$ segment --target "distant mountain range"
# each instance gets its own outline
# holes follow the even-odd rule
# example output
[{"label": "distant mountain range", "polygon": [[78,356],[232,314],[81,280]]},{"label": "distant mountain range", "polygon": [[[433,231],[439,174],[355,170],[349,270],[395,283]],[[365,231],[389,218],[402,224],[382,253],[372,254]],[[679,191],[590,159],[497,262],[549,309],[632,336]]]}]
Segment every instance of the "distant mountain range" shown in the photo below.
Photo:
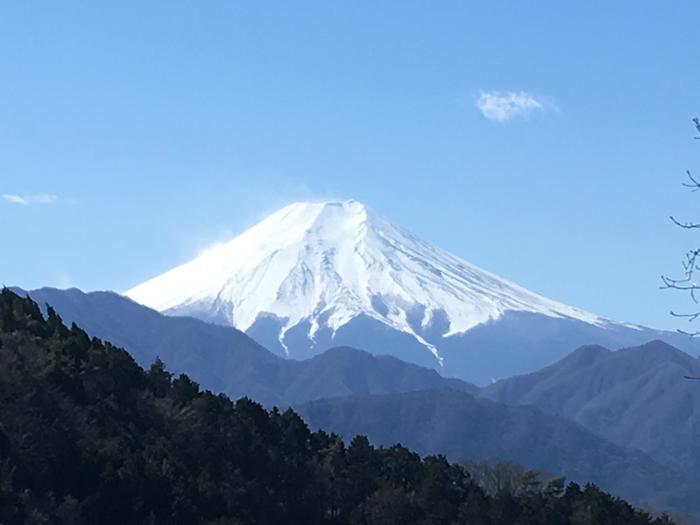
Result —
[{"label": "distant mountain range", "polygon": [[571,349],[587,343],[616,347],[637,345],[658,338],[695,354],[699,345],[677,334],[609,320],[546,298],[473,265],[422,240],[356,201],[313,203],[298,203],[285,207],[238,236],[192,260],[125,292],[131,299],[167,314],[192,316],[214,323],[237,327],[275,353],[294,358],[308,358],[334,346],[351,346],[379,354],[389,353],[406,361],[438,369],[441,373],[481,384],[541,368],[565,356]]},{"label": "distant mountain range", "polygon": [[[182,524],[339,524],[580,523],[618,525],[671,524],[666,517],[656,519],[592,485],[552,482],[535,472],[514,478],[511,490],[491,492],[492,483],[482,484],[486,492],[462,469],[439,456],[423,457],[402,446],[376,448],[363,436],[345,442],[326,431],[313,432],[293,410],[267,410],[246,398],[234,402],[223,395],[201,390],[187,375],[173,376],[159,363],[144,371],[127,352],[91,336],[74,324],[68,329],[50,307],[43,315],[36,303],[3,289],[0,295],[0,521],[9,525],[33,523],[121,525],[125,523]],[[422,452],[435,445],[449,454],[510,454],[606,482],[611,477],[615,487],[661,508],[673,508],[697,516],[697,488],[637,452],[626,451],[589,434],[574,424],[529,407],[507,407],[449,389],[314,402],[310,410],[317,418],[326,406],[340,407],[339,416],[329,418],[328,424],[360,427],[369,423],[375,442],[383,438],[425,441]],[[494,474],[491,479],[504,481],[502,468],[480,470]]]},{"label": "distant mountain range", "polygon": [[335,348],[306,360],[285,359],[272,353],[235,328],[210,324],[188,317],[167,317],[115,293],[43,288],[28,293],[38,304],[51,304],[66,322],[77,322],[90,334],[124,347],[145,367],[160,357],[173,373],[187,373],[204,387],[236,397],[249,396],[270,406],[296,406],[310,423],[350,436],[361,431],[381,445],[399,441],[423,453],[440,452],[454,459],[504,459],[561,474],[582,481],[591,480],[638,503],[647,503],[654,508],[670,508],[700,517],[700,509],[692,503],[700,489],[694,470],[700,462],[696,428],[699,385],[682,377],[699,373],[698,360],[661,342],[615,352],[596,346],[584,346],[559,362],[533,374],[511,378],[481,389],[458,379],[445,378],[432,369],[346,347]]}]

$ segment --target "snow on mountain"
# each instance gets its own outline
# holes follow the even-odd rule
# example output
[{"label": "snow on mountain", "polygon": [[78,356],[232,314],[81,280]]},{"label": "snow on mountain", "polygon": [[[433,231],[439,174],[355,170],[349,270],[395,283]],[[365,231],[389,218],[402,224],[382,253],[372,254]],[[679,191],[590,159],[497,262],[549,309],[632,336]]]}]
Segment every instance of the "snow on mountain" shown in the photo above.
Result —
[{"label": "snow on mountain", "polygon": [[303,323],[310,342],[322,328],[334,333],[352,320],[363,315],[410,336],[433,353],[438,360],[442,359],[435,338],[429,341],[423,336],[436,318],[440,320],[442,339],[464,333],[481,324],[498,319],[507,312],[525,312],[555,318],[564,318],[603,328],[612,323],[598,316],[546,298],[479,268],[420,239],[358,202],[296,203],[281,209],[230,241],[215,247],[198,257],[125,292],[131,299],[165,313],[185,314],[230,324],[245,331],[262,317],[278,319],[280,344],[288,351],[285,336],[290,329]]}]

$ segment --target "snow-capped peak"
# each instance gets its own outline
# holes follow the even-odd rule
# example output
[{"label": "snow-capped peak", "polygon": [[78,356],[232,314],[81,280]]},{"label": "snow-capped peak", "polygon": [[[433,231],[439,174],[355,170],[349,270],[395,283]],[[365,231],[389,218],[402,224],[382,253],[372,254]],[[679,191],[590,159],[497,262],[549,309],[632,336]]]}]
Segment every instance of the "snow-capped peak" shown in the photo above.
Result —
[{"label": "snow-capped peak", "polygon": [[223,321],[245,331],[262,316],[273,316],[282,321],[278,339],[284,347],[286,331],[302,322],[308,322],[308,336],[312,341],[319,328],[327,328],[334,332],[357,316],[365,315],[416,338],[439,358],[437,349],[421,335],[437,314],[448,323],[442,337],[463,332],[512,310],[538,313],[553,317],[569,317],[593,324],[606,324],[606,320],[578,309],[550,300],[470,264],[421,240],[358,202],[350,200],[342,202],[299,202],[281,209],[230,241],[215,247],[190,261],[127,291],[127,297],[160,311],[181,313]]}]

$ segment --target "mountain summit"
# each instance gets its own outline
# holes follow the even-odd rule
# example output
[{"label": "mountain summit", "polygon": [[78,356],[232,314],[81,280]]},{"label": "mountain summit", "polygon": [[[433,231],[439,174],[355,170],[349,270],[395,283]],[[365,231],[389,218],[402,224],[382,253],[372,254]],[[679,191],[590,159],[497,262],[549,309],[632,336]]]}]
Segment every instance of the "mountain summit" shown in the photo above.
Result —
[{"label": "mountain summit", "polygon": [[445,321],[442,337],[464,332],[479,324],[498,318],[508,310],[539,313],[555,317],[570,317],[593,323],[603,323],[599,317],[545,298],[483,270],[425,242],[356,201],[296,204],[285,207],[230,241],[214,248],[195,259],[128,291],[126,296],[157,310],[204,317],[247,330],[262,316],[273,316],[283,321],[278,337],[281,345],[286,348],[285,333],[303,321],[309,323],[308,336],[311,341],[322,326],[335,331],[362,314],[412,336],[439,357],[439,351],[421,335],[438,316]]},{"label": "mountain summit", "polygon": [[129,298],[167,314],[193,316],[212,322],[231,325],[245,331],[272,349],[295,358],[319,352],[333,344],[349,344],[434,366],[446,364],[445,343],[513,314],[560,320],[602,330],[613,328],[633,330],[590,313],[553,301],[479,268],[420,239],[355,200],[339,202],[295,203],[279,210],[235,238],[213,248],[198,257],[126,292]]}]

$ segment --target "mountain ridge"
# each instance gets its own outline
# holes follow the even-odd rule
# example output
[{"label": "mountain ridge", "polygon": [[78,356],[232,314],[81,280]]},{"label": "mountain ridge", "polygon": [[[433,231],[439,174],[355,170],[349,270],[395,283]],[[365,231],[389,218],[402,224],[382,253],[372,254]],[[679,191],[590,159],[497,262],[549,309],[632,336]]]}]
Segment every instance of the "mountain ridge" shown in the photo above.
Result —
[{"label": "mountain ridge", "polygon": [[480,396],[511,405],[531,405],[548,412],[566,417],[614,443],[634,447],[649,454],[657,460],[695,475],[700,469],[700,389],[696,382],[686,380],[684,376],[700,376],[700,360],[662,341],[652,341],[643,345],[611,351],[600,347],[583,347],[561,360],[539,371],[499,381],[482,389]]}]

